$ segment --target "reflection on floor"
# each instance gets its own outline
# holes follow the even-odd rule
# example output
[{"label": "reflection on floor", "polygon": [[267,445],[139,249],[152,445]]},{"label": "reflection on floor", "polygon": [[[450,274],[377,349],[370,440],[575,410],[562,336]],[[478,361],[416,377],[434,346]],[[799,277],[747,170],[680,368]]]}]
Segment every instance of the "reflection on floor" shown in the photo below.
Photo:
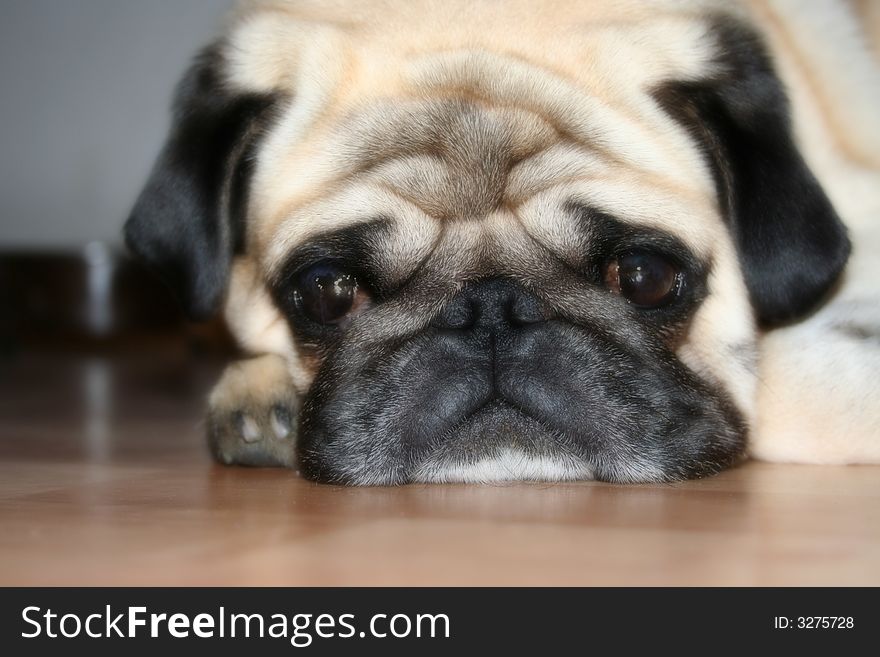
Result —
[{"label": "reflection on floor", "polygon": [[472,486],[418,486],[390,489],[346,489],[314,485],[288,471],[224,468],[212,464],[203,445],[201,418],[204,396],[222,364],[195,360],[180,350],[147,350],[124,357],[21,354],[0,361],[0,584],[232,584],[287,585],[380,584],[675,585],[880,584],[880,467],[801,467],[750,463],[711,479],[668,486],[619,487],[599,484]]}]

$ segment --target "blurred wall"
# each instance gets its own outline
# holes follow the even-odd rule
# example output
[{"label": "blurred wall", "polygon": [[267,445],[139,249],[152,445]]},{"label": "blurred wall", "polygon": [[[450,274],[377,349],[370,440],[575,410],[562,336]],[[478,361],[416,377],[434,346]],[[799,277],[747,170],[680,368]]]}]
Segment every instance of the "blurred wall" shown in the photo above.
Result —
[{"label": "blurred wall", "polygon": [[212,37],[232,0],[0,0],[0,250],[75,248],[96,240],[119,244],[121,226],[159,150],[169,123],[168,111],[172,89],[194,52]]}]

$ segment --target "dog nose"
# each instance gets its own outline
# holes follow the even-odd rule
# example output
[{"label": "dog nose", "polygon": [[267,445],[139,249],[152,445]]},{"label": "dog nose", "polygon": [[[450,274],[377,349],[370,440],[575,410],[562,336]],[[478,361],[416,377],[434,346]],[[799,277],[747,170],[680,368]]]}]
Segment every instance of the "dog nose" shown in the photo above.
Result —
[{"label": "dog nose", "polygon": [[538,299],[519,283],[506,279],[489,279],[468,284],[448,303],[432,323],[436,328],[453,329],[475,329],[480,328],[493,331],[511,327],[518,327],[547,320]]}]

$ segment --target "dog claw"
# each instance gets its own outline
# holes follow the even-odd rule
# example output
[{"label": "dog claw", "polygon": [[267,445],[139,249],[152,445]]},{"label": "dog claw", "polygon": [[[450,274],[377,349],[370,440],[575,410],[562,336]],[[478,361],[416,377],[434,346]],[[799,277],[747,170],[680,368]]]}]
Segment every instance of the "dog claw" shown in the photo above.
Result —
[{"label": "dog claw", "polygon": [[285,440],[291,435],[292,421],[290,412],[282,406],[277,405],[273,407],[271,414],[271,423],[272,429],[276,437],[280,440]]},{"label": "dog claw", "polygon": [[263,438],[258,425],[252,417],[246,414],[240,412],[236,414],[236,423],[240,434],[243,440],[247,443],[254,443],[259,441]]}]

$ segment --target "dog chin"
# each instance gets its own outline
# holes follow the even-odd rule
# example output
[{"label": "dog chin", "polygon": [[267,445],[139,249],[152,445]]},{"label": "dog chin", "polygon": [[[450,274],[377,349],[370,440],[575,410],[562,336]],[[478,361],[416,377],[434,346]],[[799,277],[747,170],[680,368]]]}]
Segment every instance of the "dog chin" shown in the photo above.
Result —
[{"label": "dog chin", "polygon": [[430,462],[421,467],[412,478],[417,483],[474,483],[485,484],[519,482],[549,482],[582,481],[594,479],[592,469],[584,464],[578,464],[574,467],[562,459],[543,456],[534,456],[517,449],[506,448],[473,462],[453,463],[440,465]]},{"label": "dog chin", "polygon": [[549,430],[536,420],[502,400],[493,400],[466,418],[439,442],[437,447],[416,469],[412,476],[413,481],[425,483],[479,482],[488,483],[515,481],[556,481],[589,480],[595,478],[592,467],[566,447],[562,437]]}]

